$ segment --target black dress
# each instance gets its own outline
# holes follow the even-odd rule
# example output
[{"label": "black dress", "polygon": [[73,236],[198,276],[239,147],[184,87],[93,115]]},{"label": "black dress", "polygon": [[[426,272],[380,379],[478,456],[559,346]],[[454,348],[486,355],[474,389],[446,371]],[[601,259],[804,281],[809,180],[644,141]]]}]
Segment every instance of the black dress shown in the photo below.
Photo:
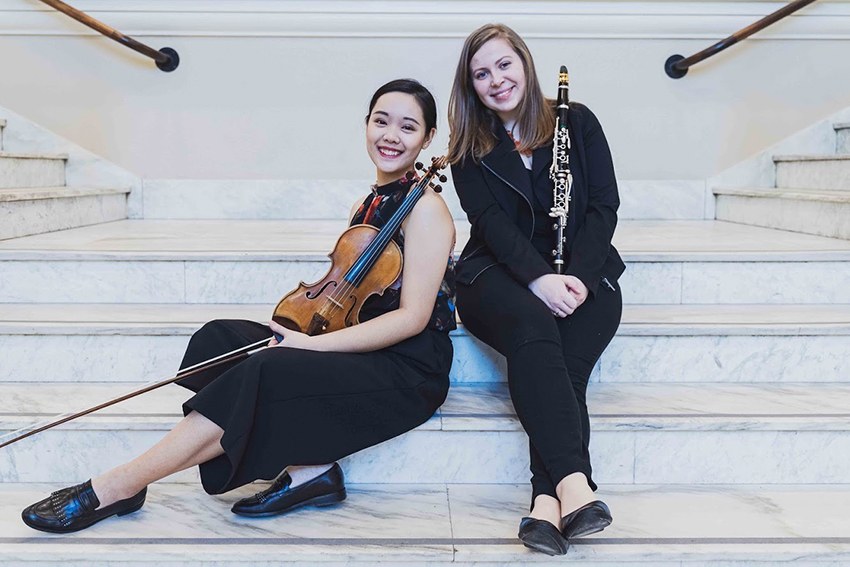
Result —
[{"label": "black dress", "polygon": [[[177,382],[198,393],[182,405],[184,415],[196,410],[225,430],[221,442],[224,454],[199,466],[203,487],[210,494],[220,494],[258,479],[274,479],[287,465],[311,465],[329,463],[413,429],[428,420],[447,397],[452,350],[448,332],[455,328],[453,262],[450,258],[428,327],[417,335],[392,346],[376,351],[361,353],[320,352],[284,347],[266,349],[228,367],[213,369]],[[265,324],[239,320],[218,320],[207,323],[193,335],[181,364],[184,368],[272,335]],[[399,206],[411,185],[401,181],[373,189],[355,214],[351,224],[371,224],[380,228]],[[401,278],[381,296],[373,296],[362,307],[361,322],[399,308]],[[403,248],[403,234],[393,238]]]}]

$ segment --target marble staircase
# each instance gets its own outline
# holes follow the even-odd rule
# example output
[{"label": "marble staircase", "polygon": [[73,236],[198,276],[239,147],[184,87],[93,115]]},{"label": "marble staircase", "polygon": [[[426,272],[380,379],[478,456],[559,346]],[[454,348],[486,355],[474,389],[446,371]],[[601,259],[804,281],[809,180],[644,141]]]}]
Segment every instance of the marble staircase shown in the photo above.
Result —
[{"label": "marble staircase", "polygon": [[[850,371],[850,241],[715,221],[622,221],[616,241],[630,268],[621,281],[626,303],[622,328],[595,371],[589,393],[592,415],[594,464],[602,495],[615,508],[616,525],[573,546],[568,559],[591,565],[771,565],[792,560],[816,566],[850,561],[850,519],[835,508],[850,497],[850,426],[848,375]],[[252,523],[229,514],[229,503],[253,488],[210,499],[200,491],[193,469],[152,488],[150,502],[141,513],[65,539],[36,534],[16,520],[21,507],[58,486],[72,483],[128,458],[155,442],[176,422],[186,392],[175,385],[22,442],[0,453],[2,487],[0,557],[15,564],[125,564],[128,552],[144,564],[343,564],[512,565],[555,560],[526,551],[513,537],[527,500],[526,442],[507,396],[503,361],[461,328],[453,336],[456,351],[449,398],[436,416],[412,432],[348,458],[343,463],[353,490],[345,506]],[[158,220],[116,222],[0,242],[0,432],[9,431],[106,398],[172,372],[192,331],[207,319],[233,316],[265,321],[285,286],[320,275],[342,220]],[[459,222],[460,248],[468,230]]]},{"label": "marble staircase", "polygon": [[716,197],[716,219],[845,239],[850,239],[850,123],[834,124],[835,136],[835,153],[831,155],[794,155],[774,157],[776,184],[775,188],[718,188],[713,190]]},{"label": "marble staircase", "polygon": [[[0,450],[0,562],[11,565],[488,565],[493,566],[570,561],[592,566],[763,566],[790,563],[823,567],[850,563],[850,410],[850,240],[702,219],[704,184],[625,182],[624,211],[615,242],[629,266],[621,281],[625,304],[622,327],[592,375],[589,396],[595,476],[616,520],[607,531],[575,542],[566,559],[527,552],[515,539],[516,526],[528,503],[527,441],[508,398],[504,361],[460,327],[453,335],[455,350],[450,396],[437,414],[414,431],[343,460],[351,494],[344,505],[321,511],[306,509],[281,518],[246,520],[229,513],[231,502],[257,489],[250,486],[219,497],[207,497],[197,483],[197,470],[186,471],[152,487],[142,512],[65,538],[34,532],[18,521],[21,508],[45,494],[133,457],[164,435],[178,419],[187,391],[172,385]],[[276,301],[298,281],[319,277],[360,183],[349,181],[157,181],[145,181],[135,196],[139,218],[60,230],[44,224],[29,236],[0,237],[0,435],[96,403],[172,373],[193,330],[214,317],[267,320]],[[80,185],[54,145],[41,150],[16,144],[15,154],[0,152],[0,219],[23,219],[40,196],[50,217],[74,216],[69,199]],[[838,153],[850,153],[850,126],[837,129]],[[113,201],[127,201],[126,190],[99,189]],[[468,235],[466,222],[458,219],[458,251]],[[450,189],[445,197],[457,219],[463,216]]]},{"label": "marble staircase", "polygon": [[0,240],[106,222],[127,218],[127,198],[130,188],[118,188],[77,186],[69,187],[66,182],[66,167],[70,156],[66,153],[52,152],[12,151],[7,141],[4,147],[4,131],[8,126],[8,121],[0,117]]}]

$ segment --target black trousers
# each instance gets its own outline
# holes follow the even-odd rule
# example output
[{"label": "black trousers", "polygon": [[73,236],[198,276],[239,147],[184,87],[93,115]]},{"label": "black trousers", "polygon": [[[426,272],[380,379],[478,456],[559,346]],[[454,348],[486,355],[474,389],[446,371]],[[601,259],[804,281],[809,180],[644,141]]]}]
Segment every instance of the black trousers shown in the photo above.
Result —
[{"label": "black trousers", "polygon": [[618,284],[615,291],[601,284],[595,297],[591,296],[571,315],[565,318],[556,318],[542,301],[497,264],[480,274],[471,285],[457,285],[457,307],[462,321],[470,332],[505,356],[507,360],[509,390],[518,417],[530,440],[532,499],[541,494],[556,496],[555,486],[567,475],[577,472],[585,473],[594,491],[589,451],[590,430],[586,400],[586,389],[592,369],[618,328],[622,311],[622,297]]},{"label": "black trousers", "polygon": [[[241,361],[185,378],[177,383],[198,393],[183,404],[184,415],[197,411],[225,430],[221,442],[224,454],[200,465],[201,481],[209,494],[220,494],[258,479],[272,479],[286,466],[329,463],[412,430],[429,419],[443,402],[448,392],[452,349],[447,333],[426,330],[385,349],[361,353],[322,352],[282,347],[262,350]],[[216,320],[206,324],[190,339],[181,369],[268,337],[270,332],[266,325],[244,320]]]}]

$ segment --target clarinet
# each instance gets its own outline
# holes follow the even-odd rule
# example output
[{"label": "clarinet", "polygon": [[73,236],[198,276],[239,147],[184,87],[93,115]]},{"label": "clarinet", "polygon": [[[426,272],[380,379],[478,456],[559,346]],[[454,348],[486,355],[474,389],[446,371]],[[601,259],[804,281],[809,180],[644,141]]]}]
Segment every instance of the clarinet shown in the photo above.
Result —
[{"label": "clarinet", "polygon": [[556,112],[556,122],[553,146],[553,161],[550,170],[550,178],[554,181],[553,194],[553,206],[548,214],[556,220],[553,228],[556,232],[555,248],[552,252],[554,259],[553,263],[556,273],[562,274],[564,270],[564,260],[563,255],[566,236],[565,234],[571,197],[572,179],[569,162],[570,139],[567,120],[569,107],[569,76],[566,66],[560,67]]}]

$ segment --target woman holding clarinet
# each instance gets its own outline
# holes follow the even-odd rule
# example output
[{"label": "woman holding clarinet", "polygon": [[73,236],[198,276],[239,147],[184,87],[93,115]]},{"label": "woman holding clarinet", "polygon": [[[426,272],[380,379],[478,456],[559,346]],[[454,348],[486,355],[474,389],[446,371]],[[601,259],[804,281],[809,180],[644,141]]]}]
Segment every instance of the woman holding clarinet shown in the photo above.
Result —
[{"label": "woman holding clarinet", "polygon": [[602,530],[613,521],[608,507],[593,494],[598,486],[592,481],[586,389],[591,370],[619,327],[623,300],[617,280],[626,268],[611,242],[616,225],[619,199],[611,155],[599,122],[586,106],[569,102],[566,69],[560,75],[558,102],[544,98],[529,49],[517,33],[504,25],[488,24],[473,32],[465,41],[456,71],[449,106],[450,143],[449,154],[454,184],[472,226],[470,239],[457,263],[457,300],[459,313],[469,331],[507,357],[509,391],[520,422],[529,436],[532,494],[530,515],[520,521],[519,538],[528,547],[552,555],[565,554],[571,539]]}]

